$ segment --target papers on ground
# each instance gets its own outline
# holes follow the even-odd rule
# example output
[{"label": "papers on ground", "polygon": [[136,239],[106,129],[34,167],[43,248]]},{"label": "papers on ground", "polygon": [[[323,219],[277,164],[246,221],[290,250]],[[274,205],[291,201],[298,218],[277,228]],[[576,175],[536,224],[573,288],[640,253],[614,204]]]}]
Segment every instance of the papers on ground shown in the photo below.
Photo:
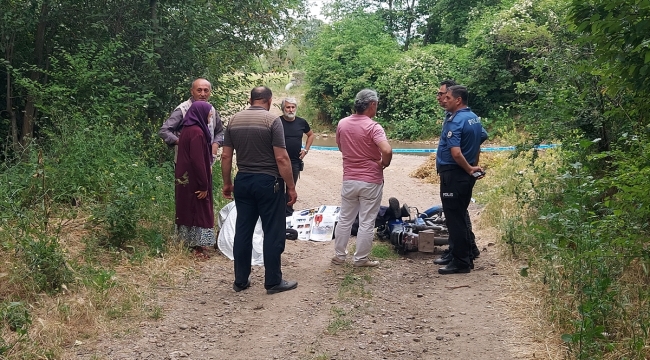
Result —
[{"label": "papers on ground", "polygon": [[[323,205],[319,207],[295,211],[292,216],[286,217],[286,228],[294,229],[298,231],[298,240],[324,241],[328,241],[333,238],[336,224],[339,219],[340,207],[331,205]],[[234,201],[229,203],[220,210],[218,215],[217,224],[220,230],[217,241],[218,248],[229,259],[234,260],[233,253],[233,249],[237,212]],[[263,232],[260,218],[258,220],[254,229],[253,238],[252,265],[263,265]]]}]

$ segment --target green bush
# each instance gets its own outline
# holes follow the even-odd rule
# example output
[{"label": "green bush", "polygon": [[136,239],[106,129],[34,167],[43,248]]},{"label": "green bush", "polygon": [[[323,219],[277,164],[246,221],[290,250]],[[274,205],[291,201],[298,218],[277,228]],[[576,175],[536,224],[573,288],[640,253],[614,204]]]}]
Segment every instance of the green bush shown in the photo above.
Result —
[{"label": "green bush", "polygon": [[[29,311],[23,302],[10,302],[8,303],[0,304],[0,319],[9,326],[10,330],[23,335],[27,334],[28,329],[32,322],[30,313]],[[2,354],[2,346],[3,348],[2,342],[0,342],[0,354]]]},{"label": "green bush", "polygon": [[17,248],[18,253],[25,266],[25,273],[26,277],[31,279],[36,291],[44,291],[48,293],[53,293],[59,291],[62,285],[70,283],[73,279],[72,272],[68,267],[63,251],[60,246],[56,237],[46,235],[42,234],[36,234],[36,239],[28,235],[24,236],[20,241]]},{"label": "green bush", "polygon": [[375,15],[361,14],[354,14],[323,29],[316,38],[314,45],[308,54],[305,63],[306,80],[310,86],[305,97],[320,111],[324,118],[334,123],[351,114],[355,95],[358,91],[375,86],[376,81],[397,59],[399,48],[396,40],[383,30],[385,25],[381,19]]},{"label": "green bush", "polygon": [[399,60],[386,71],[376,82],[376,87],[382,96],[380,109],[376,119],[385,126],[390,138],[408,140],[436,137],[440,134],[444,111],[438,103],[436,96],[441,80],[458,78],[463,65],[464,49],[448,45],[433,45],[425,48],[417,48],[402,54]]},{"label": "green bush", "polygon": [[[566,143],[560,153],[560,164],[544,164],[545,159],[537,161],[523,174],[513,192],[519,208],[533,211],[527,215],[504,220],[506,227],[504,238],[520,256],[525,257],[529,264],[528,274],[547,288],[549,292],[546,302],[552,320],[558,324],[572,358],[591,359],[612,356],[616,358],[643,358],[648,356],[648,333],[650,329],[650,307],[648,303],[650,279],[650,256],[647,250],[647,240],[650,235],[650,209],[648,199],[650,188],[647,178],[650,165],[647,136],[623,136],[613,152],[598,152],[597,141],[589,141],[578,137]],[[613,171],[602,173],[605,158],[610,165]]]},{"label": "green bush", "polygon": [[471,89],[474,111],[483,116],[488,116],[492,110],[528,98],[517,93],[517,83],[528,81],[532,76],[529,61],[546,58],[556,44],[555,31],[559,31],[562,27],[561,19],[557,18],[557,9],[563,6],[563,1],[546,0],[541,1],[517,0],[512,3],[504,3],[501,10],[486,12],[483,16],[468,27],[467,35],[468,41],[466,47],[470,53],[467,71],[466,85]]},{"label": "green bush", "polygon": [[97,206],[94,210],[94,219],[95,223],[102,225],[106,233],[105,238],[106,243],[112,247],[121,248],[128,242],[136,237],[136,230],[139,219],[137,205],[140,201],[132,192],[123,185],[115,190],[111,195],[110,202],[102,206]]}]

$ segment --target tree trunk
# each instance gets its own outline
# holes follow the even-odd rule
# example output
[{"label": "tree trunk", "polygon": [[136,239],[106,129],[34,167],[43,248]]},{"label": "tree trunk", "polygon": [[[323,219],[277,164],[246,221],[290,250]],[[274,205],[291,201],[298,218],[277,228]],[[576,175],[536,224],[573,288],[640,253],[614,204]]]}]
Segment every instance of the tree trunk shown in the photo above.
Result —
[{"label": "tree trunk", "polygon": [[[158,49],[157,44],[159,40],[159,25],[157,15],[157,8],[158,0],[150,0],[149,3],[151,26],[153,33],[152,50],[154,53],[158,53]],[[151,106],[148,106],[147,113],[148,118],[151,123],[155,122],[156,109]],[[162,56],[158,56],[156,63],[159,71],[163,72],[163,63]]]},{"label": "tree trunk", "polygon": [[410,44],[412,36],[411,34],[414,21],[415,21],[415,13],[414,15],[415,9],[414,10],[415,4],[415,0],[412,0],[410,4],[407,9],[407,29],[404,48],[404,51],[408,51]]},{"label": "tree trunk", "polygon": [[12,147],[16,153],[19,149],[19,141],[17,120],[15,112],[13,108],[12,79],[11,72],[15,39],[15,32],[5,37],[5,45],[6,77],[6,110],[9,115],[11,125]]},{"label": "tree trunk", "polygon": [[11,79],[11,73],[8,67],[6,77],[6,110],[8,113],[11,120],[11,127],[12,143],[12,147],[16,153],[19,149],[19,145],[18,128],[16,115],[13,109]]},{"label": "tree trunk", "polygon": [[[45,0],[42,4],[36,33],[34,51],[35,69],[31,71],[30,79],[32,83],[37,83],[40,79],[42,64],[43,66],[45,37],[47,24],[46,17],[49,11],[49,4]],[[36,107],[34,94],[30,93],[27,97],[26,102],[24,116],[23,120],[22,135],[21,141],[24,146],[28,143],[29,139],[33,137],[33,133],[36,113]]]}]

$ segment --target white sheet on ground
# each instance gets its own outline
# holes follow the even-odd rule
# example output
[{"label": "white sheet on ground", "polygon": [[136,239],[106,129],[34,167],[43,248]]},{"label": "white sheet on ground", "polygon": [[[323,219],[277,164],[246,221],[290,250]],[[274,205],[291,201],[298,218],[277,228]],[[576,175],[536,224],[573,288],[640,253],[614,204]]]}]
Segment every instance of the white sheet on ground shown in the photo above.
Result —
[{"label": "white sheet on ground", "polygon": [[[220,210],[217,222],[220,230],[217,242],[218,247],[223,254],[231,260],[234,260],[233,253],[233,247],[237,214],[237,212],[234,201],[229,203]],[[263,232],[260,218],[258,219],[254,231],[253,238],[252,265],[264,266],[263,253]]]},{"label": "white sheet on ground", "polygon": [[[325,241],[330,241],[333,235],[334,229],[339,217],[340,207],[329,205],[323,205],[317,208],[307,209],[294,212],[293,216],[286,217],[286,227],[298,230],[300,240]],[[234,200],[225,206],[220,210],[218,215],[217,224],[220,229],[219,235],[217,241],[218,247],[223,254],[231,260],[234,260],[233,250],[237,213]],[[252,265],[264,265],[263,256],[263,236],[264,236],[260,219],[259,218],[254,229],[253,240]]]}]

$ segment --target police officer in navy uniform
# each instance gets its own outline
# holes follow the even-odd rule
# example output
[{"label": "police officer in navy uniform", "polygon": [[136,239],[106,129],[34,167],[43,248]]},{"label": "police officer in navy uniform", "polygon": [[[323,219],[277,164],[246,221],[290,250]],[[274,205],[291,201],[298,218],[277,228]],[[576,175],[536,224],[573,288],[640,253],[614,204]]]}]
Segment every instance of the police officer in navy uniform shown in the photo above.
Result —
[{"label": "police officer in navy uniform", "polygon": [[486,134],[477,115],[473,113],[467,105],[468,93],[466,87],[457,85],[448,87],[443,102],[446,111],[451,114],[444,122],[438,147],[436,161],[436,167],[440,177],[440,195],[449,233],[450,243],[454,244],[451,253],[452,259],[448,264],[437,271],[441,274],[469,273],[473,266],[471,246],[466,214],[472,195],[472,190],[476,181],[484,176],[483,169],[478,166],[480,144],[485,140]]},{"label": "police officer in navy uniform", "polygon": [[[479,257],[480,253],[475,240],[475,235],[472,230],[472,226],[468,210],[465,214],[467,224],[470,238],[470,243],[472,255],[472,261]],[[447,93],[447,88],[458,85],[454,80],[445,80],[440,83],[440,87],[437,94],[437,100],[440,106],[444,108],[445,101],[445,97]],[[433,263],[439,265],[446,265],[450,263],[453,258],[451,252],[453,249],[453,242],[449,241],[449,247],[443,253],[440,258],[434,260]],[[481,143],[485,141],[488,137],[487,131],[483,130],[482,134]],[[453,114],[445,110],[444,119],[448,120]]]}]

